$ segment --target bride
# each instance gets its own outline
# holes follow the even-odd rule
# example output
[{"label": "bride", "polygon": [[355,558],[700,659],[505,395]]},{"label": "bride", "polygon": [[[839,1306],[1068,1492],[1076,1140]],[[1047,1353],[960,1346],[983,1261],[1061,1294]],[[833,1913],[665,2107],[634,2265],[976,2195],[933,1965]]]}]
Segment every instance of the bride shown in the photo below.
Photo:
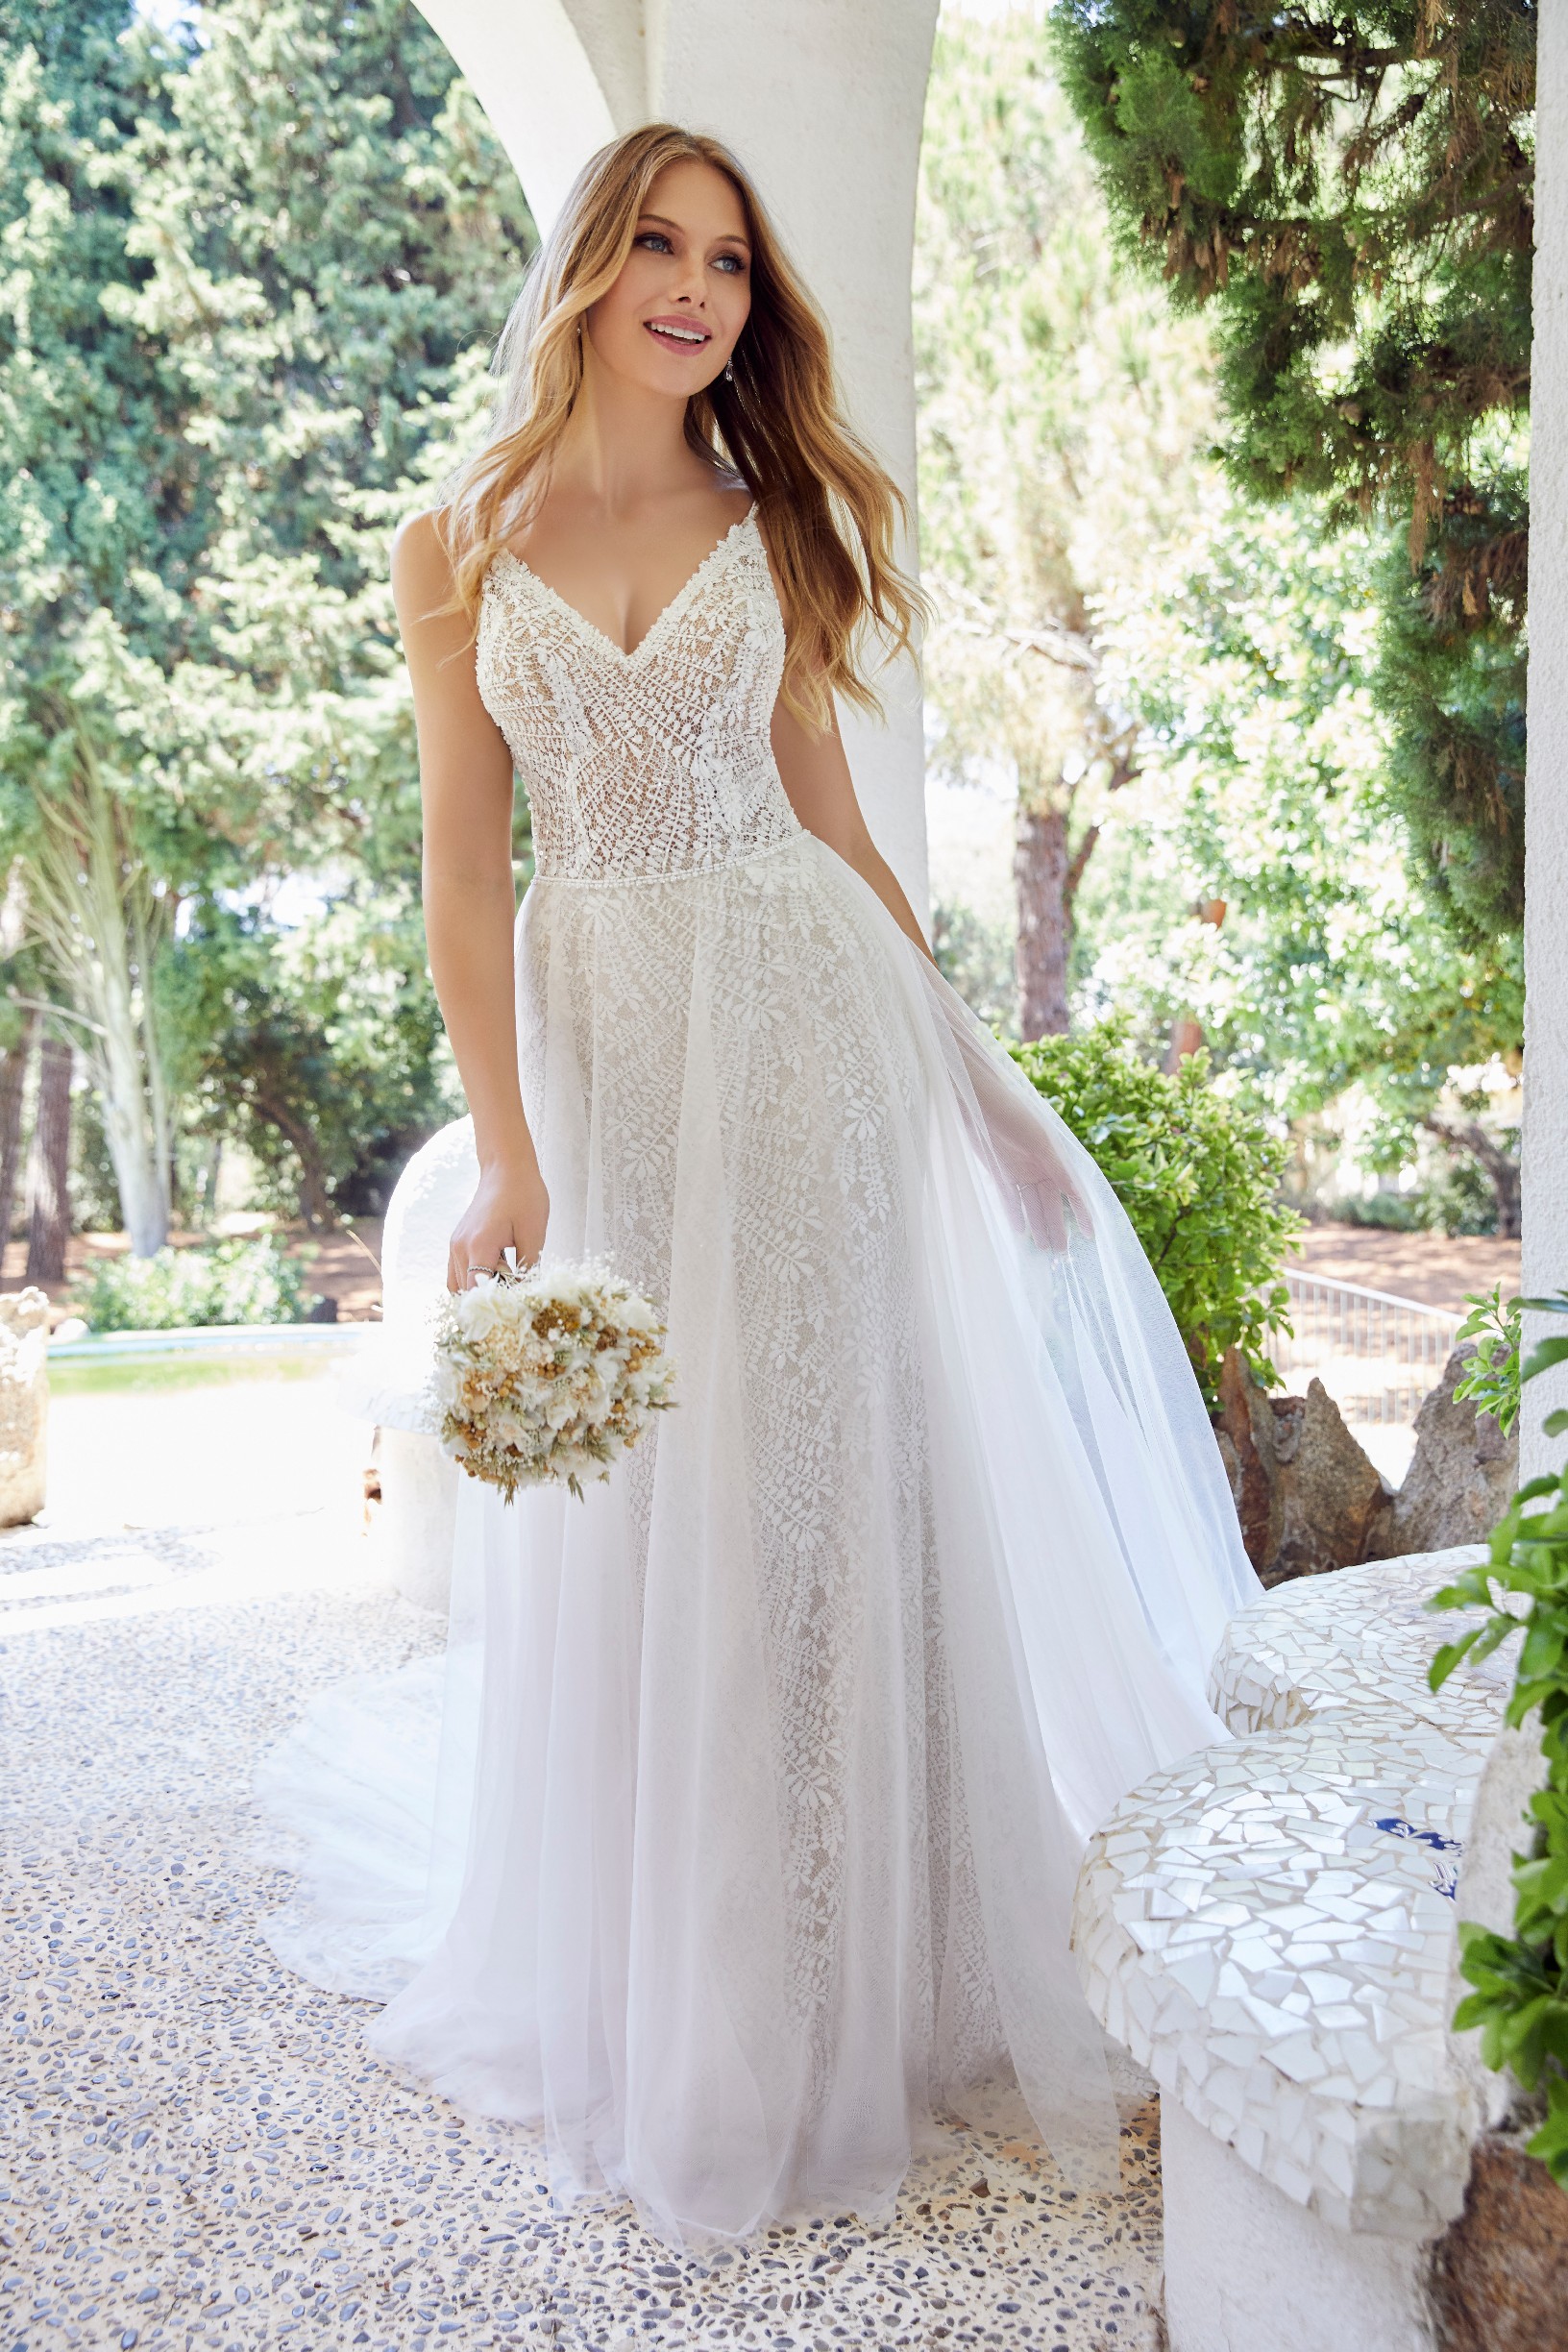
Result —
[{"label": "bride", "polygon": [[[1204,1701],[1205,1669],[1227,1615],[1255,1588],[1194,1378],[1153,1275],[1095,1165],[935,968],[914,913],[864,824],[835,722],[834,698],[874,708],[870,652],[908,648],[920,601],[893,559],[899,493],[840,416],[825,331],[739,164],[716,142],[655,124],[613,142],[586,166],[504,331],[494,429],[441,507],[402,529],[393,578],[418,718],[429,954],[472,1115],[428,1149],[465,1202],[429,1287],[464,1286],[502,1257],[600,1255],[665,1306],[679,1404],[585,1501],[533,1487],[513,1505],[463,1482],[439,1738],[422,1760],[416,1720],[435,1713],[419,1668],[330,1693],[261,1768],[261,1801],[306,1840],[303,1899],[268,1926],[275,1950],[315,1980],[383,2000],[366,2038],[468,2109],[542,2125],[555,2193],[622,2193],[674,2240],[728,2238],[816,2212],[882,2216],[942,2115],[1038,2132],[1080,2181],[1114,2182],[1117,2126],[1102,2040],[1080,1991],[1066,1939],[1075,1871],[1088,1833],[1141,1776],[1224,1733]],[[515,771],[528,792],[538,865],[516,919],[510,851]]]}]

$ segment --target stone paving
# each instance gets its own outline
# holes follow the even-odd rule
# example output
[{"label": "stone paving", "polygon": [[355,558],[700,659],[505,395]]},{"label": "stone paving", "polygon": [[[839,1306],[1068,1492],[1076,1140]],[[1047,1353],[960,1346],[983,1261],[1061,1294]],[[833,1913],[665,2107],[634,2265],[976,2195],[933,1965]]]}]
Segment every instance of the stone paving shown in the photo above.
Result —
[{"label": "stone paving", "polygon": [[[0,1537],[0,1680],[8,1820],[0,1895],[0,1980],[7,2032],[0,2178],[0,2352],[118,2345],[123,2352],[282,2344],[571,2348],[999,2345],[1095,2352],[1153,2344],[1161,2254],[1156,2105],[1136,2109],[1124,2129],[1123,2195],[1098,2204],[1073,2197],[1040,2150],[964,2130],[911,2175],[894,2226],[874,2232],[847,2216],[765,2237],[711,2263],[674,2258],[624,2205],[551,2211],[529,2134],[464,2115],[362,2048],[358,2030],[373,2005],[318,1992],[280,1968],[256,1930],[288,1880],[252,1854],[251,1765],[317,1688],[438,1648],[442,1622],[380,1585],[357,1525],[358,1433],[331,1436],[331,1412],[309,1385],[153,1400],[66,1399],[58,1408],[68,1493],[48,1525]],[[184,1522],[156,1497],[196,1493],[204,1519]]]}]

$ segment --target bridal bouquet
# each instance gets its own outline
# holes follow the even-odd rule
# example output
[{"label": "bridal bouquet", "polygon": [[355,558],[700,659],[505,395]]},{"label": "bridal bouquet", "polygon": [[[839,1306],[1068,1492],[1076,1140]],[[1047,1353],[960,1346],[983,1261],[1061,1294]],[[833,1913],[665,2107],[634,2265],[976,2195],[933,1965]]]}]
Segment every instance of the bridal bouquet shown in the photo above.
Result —
[{"label": "bridal bouquet", "polygon": [[473,1288],[447,1295],[436,1323],[432,1391],[442,1447],[471,1476],[499,1488],[509,1504],[520,1485],[562,1479],[580,1501],[584,1476],[609,1477],[611,1463],[638,1440],[653,1412],[671,1407],[674,1366],[661,1348],[666,1328],[651,1304],[598,1262],[520,1272],[510,1250],[506,1266],[479,1277]]}]

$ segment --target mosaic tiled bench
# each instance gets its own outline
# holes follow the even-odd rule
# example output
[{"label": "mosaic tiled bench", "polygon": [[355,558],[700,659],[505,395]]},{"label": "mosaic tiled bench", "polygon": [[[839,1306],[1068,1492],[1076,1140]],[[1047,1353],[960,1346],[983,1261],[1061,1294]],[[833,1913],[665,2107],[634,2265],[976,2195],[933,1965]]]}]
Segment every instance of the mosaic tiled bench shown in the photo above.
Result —
[{"label": "mosaic tiled bench", "polygon": [[1232,1619],[1211,1667],[1209,1696],[1215,1710],[1235,1734],[1285,1729],[1327,1712],[1364,1707],[1384,1720],[1392,1713],[1453,1729],[1496,1727],[1513,1675],[1513,1654],[1507,1646],[1475,1670],[1466,1664],[1434,1695],[1428,1686],[1427,1672],[1436,1646],[1473,1619],[1468,1614],[1436,1618],[1426,1605],[1431,1594],[1485,1555],[1475,1545],[1389,1560],[1292,1581],[1266,1593]]},{"label": "mosaic tiled bench", "polygon": [[1511,1648],[1433,1696],[1425,1675],[1434,1646],[1466,1620],[1432,1618],[1425,1598],[1482,1553],[1469,1548],[1300,1580],[1266,1594],[1234,1619],[1213,1666],[1211,1699],[1237,1739],[1188,1757],[1130,1794],[1091,1840],[1079,1881],[1073,1937],[1090,1999],[1111,2034],[1157,2079],[1163,2095],[1167,2317],[1173,2352],[1409,2352],[1429,2342],[1424,2284],[1430,2244],[1462,2207],[1472,2140],[1484,2119],[1480,2073],[1450,2040],[1458,1868],[1482,1776],[1495,1751],[1512,1671]]}]

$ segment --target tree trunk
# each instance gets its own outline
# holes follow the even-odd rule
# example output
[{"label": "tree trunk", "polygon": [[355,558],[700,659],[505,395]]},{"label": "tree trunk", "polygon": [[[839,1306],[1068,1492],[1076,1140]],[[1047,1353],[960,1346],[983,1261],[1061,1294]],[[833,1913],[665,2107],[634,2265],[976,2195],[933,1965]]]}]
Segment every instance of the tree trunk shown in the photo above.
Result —
[{"label": "tree trunk", "polygon": [[170,1119],[152,994],[153,959],[169,924],[169,903],[158,897],[125,809],[108,788],[89,745],[82,742],[77,790],[70,797],[40,799],[41,836],[30,862],[27,885],[30,930],[50,960],[61,992],[88,1034],[89,1071],[102,1101],[105,1134],[134,1256],[151,1257],[166,1240],[170,1211]]},{"label": "tree trunk", "polygon": [[1174,1021],[1169,1045],[1162,1066],[1166,1074],[1176,1074],[1184,1061],[1201,1049],[1205,1042],[1202,1025],[1191,1015],[1183,1015]]},{"label": "tree trunk", "polygon": [[23,1096],[37,1016],[30,1007],[22,1013],[23,1027],[17,1043],[0,1058],[0,1265],[12,1233],[21,1158]]},{"label": "tree trunk", "polygon": [[1519,1238],[1522,1229],[1521,1169],[1518,1162],[1502,1149],[1477,1121],[1451,1122],[1432,1114],[1423,1124],[1449,1148],[1467,1154],[1479,1164],[1492,1185],[1497,1204],[1499,1237]]},{"label": "tree trunk", "polygon": [[1014,868],[1017,913],[1017,966],[1019,1035],[1022,1041],[1067,1031],[1067,965],[1070,937],[1070,899],[1066,808],[1024,803],[1017,810]]},{"label": "tree trunk", "polygon": [[300,1167],[299,1204],[303,1220],[310,1231],[324,1230],[335,1224],[336,1217],[322,1156],[310,1127],[265,1092],[258,1090],[253,1097],[256,1113],[275,1127],[294,1149]]},{"label": "tree trunk", "polygon": [[146,1116],[140,1064],[139,1041],[134,1030],[116,1026],[95,1060],[105,1136],[120,1199],[121,1213],[135,1257],[154,1256],[167,1239],[169,1206],[167,1188]]},{"label": "tree trunk", "polygon": [[38,1096],[28,1175],[29,1230],[26,1279],[29,1284],[57,1284],[64,1279],[67,1241],[70,1230],[68,1181],[70,1132],[70,1096],[73,1052],[70,1042],[46,1032],[40,1045]]}]

